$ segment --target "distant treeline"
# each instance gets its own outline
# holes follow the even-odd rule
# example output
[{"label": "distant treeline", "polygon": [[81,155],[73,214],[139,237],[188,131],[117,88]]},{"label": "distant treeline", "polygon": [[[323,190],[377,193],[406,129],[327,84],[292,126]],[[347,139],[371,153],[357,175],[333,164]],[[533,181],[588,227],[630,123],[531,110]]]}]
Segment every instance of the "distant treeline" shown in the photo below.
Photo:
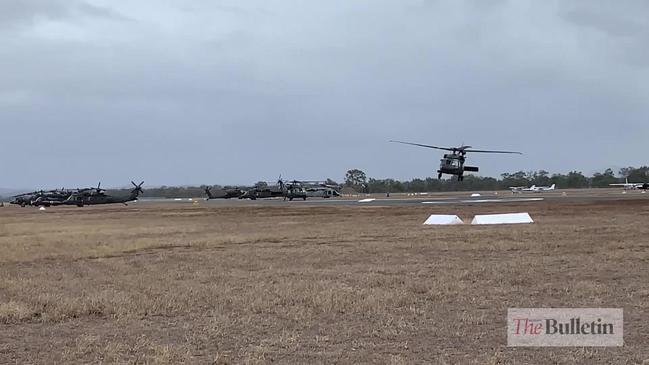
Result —
[{"label": "distant treeline", "polygon": [[[522,171],[501,174],[500,178],[466,175],[464,181],[460,183],[453,179],[447,179],[439,180],[435,178],[415,179],[408,181],[400,181],[393,179],[383,179],[367,178],[363,171],[356,169],[348,171],[345,180],[341,185],[352,189],[360,193],[404,193],[427,192],[460,191],[503,190],[513,186],[528,186],[535,185],[539,186],[556,184],[558,188],[564,189],[571,188],[598,188],[609,187],[609,184],[624,182],[626,177],[631,182],[649,182],[649,167],[644,166],[639,168],[632,167],[624,168],[616,172],[610,169],[587,176],[578,171],[572,171],[566,174],[552,174],[543,170],[526,172]],[[144,197],[178,198],[193,198],[205,196],[204,190],[206,186],[181,187],[163,186],[155,188],[145,188]],[[213,185],[211,189],[220,189],[220,185]],[[327,184],[335,184],[335,182],[329,179]],[[264,185],[260,181],[257,185]]]},{"label": "distant treeline", "polygon": [[629,167],[618,170],[618,175],[611,169],[596,173],[591,176],[585,176],[582,172],[572,171],[566,174],[552,174],[543,170],[526,172],[522,171],[501,174],[501,178],[484,177],[466,174],[463,182],[459,182],[454,179],[439,180],[435,178],[415,179],[408,181],[399,181],[391,179],[377,179],[369,178],[366,182],[362,183],[347,181],[346,185],[371,193],[402,192],[470,191],[483,190],[503,190],[515,186],[548,186],[554,184],[560,189],[577,188],[600,188],[607,187],[611,184],[624,182],[627,177],[630,182],[649,182],[649,167],[645,166],[638,168]]}]

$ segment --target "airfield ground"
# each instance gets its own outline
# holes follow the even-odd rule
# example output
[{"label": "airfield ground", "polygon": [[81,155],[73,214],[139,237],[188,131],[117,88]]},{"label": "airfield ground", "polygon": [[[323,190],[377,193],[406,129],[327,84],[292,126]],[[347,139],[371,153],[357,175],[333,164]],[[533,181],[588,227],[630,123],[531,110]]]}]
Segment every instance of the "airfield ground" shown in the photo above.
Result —
[{"label": "airfield ground", "polygon": [[[0,363],[181,363],[423,363],[588,363],[647,364],[649,357],[649,194],[619,195],[619,199],[550,199],[528,202],[425,205],[284,203],[140,202],[127,206],[50,208],[45,211],[14,207],[0,208]],[[506,348],[505,318],[508,307],[624,307],[626,345],[621,348]],[[518,212],[528,211],[536,221],[535,225],[423,227],[422,222],[432,213],[458,214],[467,221],[476,213]]]}]

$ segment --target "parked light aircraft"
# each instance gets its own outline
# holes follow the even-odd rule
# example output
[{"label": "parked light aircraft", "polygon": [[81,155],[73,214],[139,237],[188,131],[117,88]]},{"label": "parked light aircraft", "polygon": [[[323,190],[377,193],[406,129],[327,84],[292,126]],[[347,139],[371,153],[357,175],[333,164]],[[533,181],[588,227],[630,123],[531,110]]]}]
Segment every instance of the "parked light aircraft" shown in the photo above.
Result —
[{"label": "parked light aircraft", "polygon": [[540,186],[532,185],[532,186],[528,188],[524,187],[509,187],[513,194],[514,193],[532,192],[537,193],[548,191],[552,191],[556,189],[556,184],[552,184],[551,186]]},{"label": "parked light aircraft", "polygon": [[629,183],[627,178],[626,180],[625,178],[625,183],[621,183],[609,184],[611,186],[616,186],[623,187],[624,190],[637,190],[635,189],[648,190],[649,188],[649,183]]}]

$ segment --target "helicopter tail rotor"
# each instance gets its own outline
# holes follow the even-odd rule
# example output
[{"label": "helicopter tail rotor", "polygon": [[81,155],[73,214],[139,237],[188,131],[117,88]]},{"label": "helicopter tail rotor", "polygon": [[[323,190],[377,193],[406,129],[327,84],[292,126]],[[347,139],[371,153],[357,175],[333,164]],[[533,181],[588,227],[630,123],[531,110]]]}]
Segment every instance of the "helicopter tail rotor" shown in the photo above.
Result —
[{"label": "helicopter tail rotor", "polygon": [[285,184],[282,178],[282,176],[280,173],[277,183],[279,185],[280,189],[284,190]]},{"label": "helicopter tail rotor", "polygon": [[135,184],[132,180],[131,182],[134,187],[134,189],[130,192],[133,194],[137,196],[145,192],[144,191],[142,188],[143,183],[144,185],[144,181],[143,181],[139,184]]}]

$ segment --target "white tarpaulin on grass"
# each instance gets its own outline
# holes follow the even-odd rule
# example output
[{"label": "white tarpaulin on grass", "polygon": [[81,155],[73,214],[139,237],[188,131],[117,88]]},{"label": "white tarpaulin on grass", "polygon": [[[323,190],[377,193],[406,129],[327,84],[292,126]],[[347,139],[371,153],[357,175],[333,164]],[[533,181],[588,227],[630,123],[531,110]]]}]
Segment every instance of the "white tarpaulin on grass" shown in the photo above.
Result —
[{"label": "white tarpaulin on grass", "polygon": [[473,220],[471,224],[476,225],[503,224],[528,224],[534,222],[528,213],[511,213],[509,214],[503,214],[481,215],[476,215]]},{"label": "white tarpaulin on grass", "polygon": [[450,225],[463,224],[464,222],[456,215],[431,215],[424,223],[424,225]]}]

